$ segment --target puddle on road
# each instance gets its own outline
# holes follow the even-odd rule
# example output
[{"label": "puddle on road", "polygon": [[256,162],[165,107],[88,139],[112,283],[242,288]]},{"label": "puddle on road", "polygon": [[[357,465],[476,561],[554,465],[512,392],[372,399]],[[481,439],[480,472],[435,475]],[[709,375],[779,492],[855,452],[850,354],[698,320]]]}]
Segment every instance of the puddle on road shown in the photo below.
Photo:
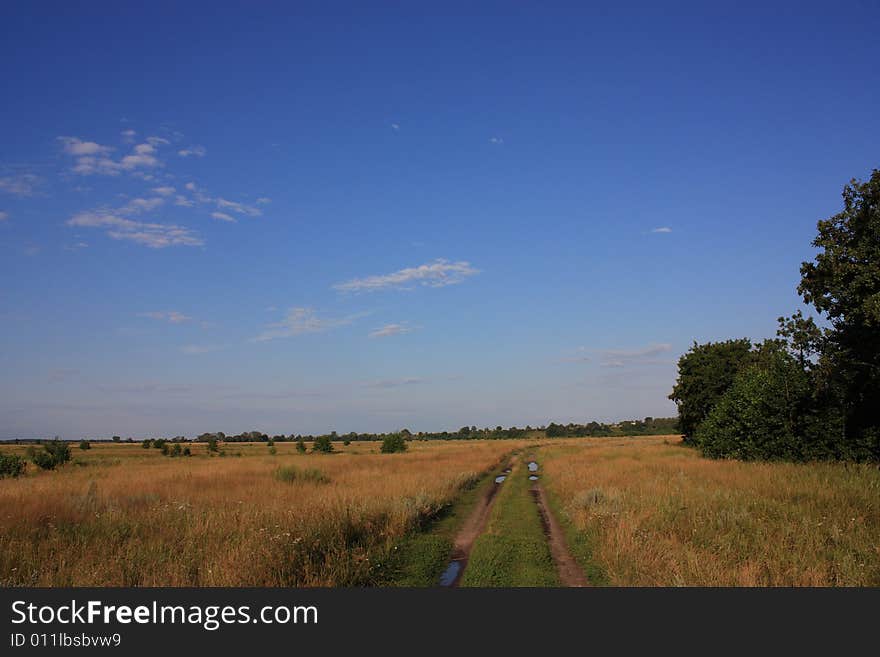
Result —
[{"label": "puddle on road", "polygon": [[495,483],[501,483],[506,479],[506,475],[500,475],[495,478]]},{"label": "puddle on road", "polygon": [[450,587],[454,584],[462,568],[462,562],[459,560],[452,560],[447,568],[441,576],[440,581],[440,586]]},{"label": "puddle on road", "polygon": [[532,461],[528,463],[528,470],[531,472],[536,472],[538,469],[538,463],[534,461]]},{"label": "puddle on road", "polygon": [[535,481],[539,479],[539,476],[535,475],[530,475],[528,480]]}]

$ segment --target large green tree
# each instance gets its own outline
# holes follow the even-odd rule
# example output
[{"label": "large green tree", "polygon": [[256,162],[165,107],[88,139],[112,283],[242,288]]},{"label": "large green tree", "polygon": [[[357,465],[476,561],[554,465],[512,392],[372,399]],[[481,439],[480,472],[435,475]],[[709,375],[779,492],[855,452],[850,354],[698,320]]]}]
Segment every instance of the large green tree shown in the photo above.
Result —
[{"label": "large green tree", "polygon": [[812,245],[820,250],[813,261],[802,263],[799,291],[807,303],[811,303],[830,320],[831,328],[826,332],[819,366],[826,396],[838,404],[845,421],[844,435],[853,449],[865,458],[880,458],[880,170],[875,169],[867,182],[852,180],[843,190],[844,209],[839,213],[818,223],[818,234]]},{"label": "large green tree", "polygon": [[736,375],[750,360],[752,343],[748,338],[701,344],[695,342],[691,349],[678,360],[678,378],[669,398],[677,403],[679,414],[679,428],[687,441],[692,442],[698,428],[733,382]]}]

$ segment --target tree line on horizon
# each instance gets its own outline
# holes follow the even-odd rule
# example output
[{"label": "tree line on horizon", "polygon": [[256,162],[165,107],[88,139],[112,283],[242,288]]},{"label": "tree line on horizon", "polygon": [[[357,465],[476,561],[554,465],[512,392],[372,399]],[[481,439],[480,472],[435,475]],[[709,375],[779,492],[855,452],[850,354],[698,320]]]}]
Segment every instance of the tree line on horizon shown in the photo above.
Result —
[{"label": "tree line on horizon", "polygon": [[852,179],[843,190],[844,209],[839,213],[818,223],[813,246],[821,250],[812,261],[801,263],[798,290],[806,305],[812,305],[825,325],[821,327],[798,311],[789,317],[779,317],[776,337],[754,344],[748,337],[693,345],[678,362],[678,377],[670,397],[678,406],[680,428],[686,443],[696,446],[706,457],[798,461],[827,460],[880,461],[880,247],[880,170],[875,169],[867,182]]}]

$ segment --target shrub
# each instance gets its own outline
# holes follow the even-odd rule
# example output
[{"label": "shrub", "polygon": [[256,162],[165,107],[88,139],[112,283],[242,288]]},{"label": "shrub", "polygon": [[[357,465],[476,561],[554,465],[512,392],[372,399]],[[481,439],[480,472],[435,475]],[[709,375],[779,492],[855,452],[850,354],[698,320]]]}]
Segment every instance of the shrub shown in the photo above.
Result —
[{"label": "shrub", "polygon": [[333,447],[330,436],[324,435],[315,438],[312,447],[312,452],[323,453],[330,453],[333,451]]},{"label": "shrub", "polygon": [[350,439],[346,439],[343,441],[343,445],[345,446],[349,446],[351,444],[351,440]]},{"label": "shrub", "polygon": [[189,446],[185,446],[183,450],[183,456],[184,456],[188,457],[192,455],[191,450]]},{"label": "shrub", "polygon": [[316,468],[300,469],[293,466],[286,466],[277,469],[274,474],[275,478],[283,482],[291,483],[297,481],[320,484],[329,483],[330,479],[322,472]]},{"label": "shrub", "polygon": [[141,444],[142,448],[147,449],[149,449],[152,445],[152,441],[149,439],[144,439]]},{"label": "shrub", "polygon": [[380,451],[383,453],[396,453],[405,452],[407,449],[406,441],[403,435],[399,433],[386,434],[383,440]]},{"label": "shrub", "polygon": [[15,455],[10,455],[0,454],[0,478],[9,477],[15,478],[23,474],[26,466],[26,461],[22,457]]},{"label": "shrub", "polygon": [[91,449],[90,442],[86,440],[82,440],[79,444],[79,448],[82,450],[89,450]]},{"label": "shrub", "polygon": [[273,456],[277,454],[277,449],[273,444],[269,446],[269,451],[270,455],[274,455]]},{"label": "shrub", "polygon": [[296,448],[299,453],[304,454],[306,451],[306,447],[304,439],[301,436],[297,441]]},{"label": "shrub", "polygon": [[57,439],[43,444],[43,451],[38,451],[33,448],[28,449],[28,453],[32,461],[39,467],[46,470],[51,470],[70,461],[71,455],[69,445],[65,442],[61,441]]},{"label": "shrub", "polygon": [[210,436],[207,441],[207,451],[210,453],[218,453],[219,451],[218,442],[215,436]]},{"label": "shrub", "polygon": [[164,448],[167,442],[165,439],[158,438],[153,440],[152,441],[152,447],[162,450],[164,454]]}]

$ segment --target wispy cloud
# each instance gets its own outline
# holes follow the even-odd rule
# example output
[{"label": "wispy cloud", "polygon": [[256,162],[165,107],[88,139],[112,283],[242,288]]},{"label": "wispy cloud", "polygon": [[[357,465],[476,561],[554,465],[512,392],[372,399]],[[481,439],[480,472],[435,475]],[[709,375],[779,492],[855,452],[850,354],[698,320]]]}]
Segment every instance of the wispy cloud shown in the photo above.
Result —
[{"label": "wispy cloud", "polygon": [[663,226],[665,227],[660,227],[652,229],[650,233],[670,233],[672,232],[672,228]]},{"label": "wispy cloud", "polygon": [[174,187],[170,186],[159,186],[161,187],[156,187],[152,189],[153,192],[162,196],[169,196],[173,195],[176,191]]},{"label": "wispy cloud", "polygon": [[75,156],[82,156],[97,155],[109,153],[114,149],[112,147],[104,146],[92,141],[84,141],[75,137],[58,137],[58,140],[62,143],[65,153]]},{"label": "wispy cloud", "polygon": [[19,197],[30,197],[35,193],[36,189],[42,182],[42,178],[34,174],[28,173],[15,174],[15,175],[0,177],[0,191]]},{"label": "wispy cloud", "polygon": [[262,215],[262,211],[260,209],[237,202],[227,200],[219,196],[216,200],[217,207],[224,210],[229,210],[241,214],[251,216],[258,216]]},{"label": "wispy cloud", "polygon": [[672,348],[671,344],[665,343],[655,343],[641,349],[629,350],[601,350],[601,366],[607,368],[623,368],[630,364],[653,364],[664,362],[655,358],[661,354],[669,352]]},{"label": "wispy cloud", "polygon": [[191,344],[180,347],[181,352],[187,355],[199,355],[223,350],[225,347],[221,345],[199,344]]},{"label": "wispy cloud", "polygon": [[399,131],[400,129],[400,125],[397,123],[391,123],[390,126],[394,131]]},{"label": "wispy cloud", "polygon": [[157,320],[166,321],[173,324],[178,324],[192,321],[193,318],[177,311],[151,311],[147,312],[139,313],[138,316],[145,317]]},{"label": "wispy cloud", "polygon": [[489,140],[490,143],[497,145],[502,145],[504,142],[503,138],[497,137],[491,137]]},{"label": "wispy cloud", "polygon": [[478,274],[479,270],[472,267],[469,263],[464,261],[450,262],[446,260],[438,259],[436,261],[386,274],[353,279],[333,286],[337,291],[348,292],[375,291],[390,288],[405,288],[412,285],[417,285],[429,287],[441,287],[461,283],[468,277]]},{"label": "wispy cloud", "polygon": [[127,129],[120,133],[124,143],[133,143],[137,134],[133,129]]},{"label": "wispy cloud", "polygon": [[271,203],[272,198],[266,197],[260,197],[256,199],[256,203],[262,205]]},{"label": "wispy cloud", "polygon": [[178,151],[178,155],[181,157],[198,157],[200,158],[205,156],[207,151],[203,146],[197,145],[193,145]]},{"label": "wispy cloud", "polygon": [[105,211],[90,211],[80,213],[74,216],[66,222],[68,226],[95,228],[103,229],[108,236],[115,240],[131,241],[152,248],[163,248],[173,246],[204,246],[204,240],[188,228],[172,224],[164,224],[143,222],[125,218]]},{"label": "wispy cloud", "polygon": [[157,208],[164,204],[164,199],[160,197],[154,197],[149,199],[141,198],[136,198],[132,199],[124,206],[118,209],[119,214],[139,214],[144,212],[148,212]]},{"label": "wispy cloud", "polygon": [[8,213],[4,211],[0,211],[0,222],[5,221],[9,218],[9,217]]},{"label": "wispy cloud", "polygon": [[237,220],[229,214],[221,212],[212,212],[211,214],[212,218],[223,221],[228,222],[236,222]]},{"label": "wispy cloud", "polygon": [[366,382],[362,384],[362,387],[369,388],[375,388],[384,389],[423,384],[427,382],[425,379],[421,378],[411,377],[413,378],[393,379],[379,380]]},{"label": "wispy cloud", "polygon": [[262,333],[252,340],[256,342],[263,342],[275,339],[293,337],[310,333],[323,333],[349,324],[362,315],[353,315],[340,318],[320,317],[314,309],[306,307],[295,307],[288,310],[287,314],[281,321],[269,324]]},{"label": "wispy cloud", "polygon": [[405,323],[396,323],[394,324],[388,324],[372,331],[367,336],[371,338],[381,338],[410,333],[413,329]]},{"label": "wispy cloud", "polygon": [[591,356],[589,355],[589,351],[585,346],[579,347],[573,352],[560,359],[559,362],[564,363],[571,363],[588,362],[592,360]]}]

